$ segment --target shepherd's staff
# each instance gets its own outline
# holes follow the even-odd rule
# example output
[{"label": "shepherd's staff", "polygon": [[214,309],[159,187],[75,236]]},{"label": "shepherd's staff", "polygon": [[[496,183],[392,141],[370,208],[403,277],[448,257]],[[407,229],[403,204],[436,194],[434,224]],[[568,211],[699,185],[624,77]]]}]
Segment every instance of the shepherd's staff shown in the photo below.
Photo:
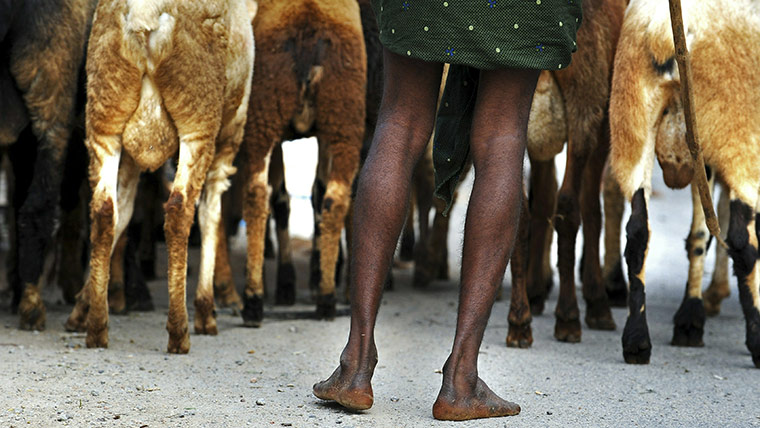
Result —
[{"label": "shepherd's staff", "polygon": [[680,77],[682,99],[686,129],[686,140],[693,162],[694,174],[691,185],[698,187],[699,193],[707,227],[710,232],[723,247],[727,248],[726,244],[720,236],[720,229],[718,220],[715,213],[705,170],[704,160],[699,141],[695,118],[691,83],[692,79],[690,57],[686,44],[684,32],[684,27],[680,0],[669,0],[671,21],[672,26],[676,60],[678,65]]}]

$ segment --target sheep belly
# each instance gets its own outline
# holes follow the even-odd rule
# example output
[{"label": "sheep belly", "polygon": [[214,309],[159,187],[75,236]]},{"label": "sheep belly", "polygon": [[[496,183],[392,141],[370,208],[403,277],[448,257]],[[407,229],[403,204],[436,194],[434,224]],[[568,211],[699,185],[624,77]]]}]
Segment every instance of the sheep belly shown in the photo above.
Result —
[{"label": "sheep belly", "polygon": [[551,73],[543,72],[539,78],[533,98],[527,133],[527,147],[529,155],[533,160],[544,161],[553,160],[555,156],[561,152],[567,137],[565,109],[559,88]]},{"label": "sheep belly", "polygon": [[148,76],[143,76],[140,100],[137,108],[126,124],[123,134],[123,148],[136,162],[143,169],[154,171],[164,164],[178,149],[178,142],[177,131],[164,108],[161,97],[155,85]]}]

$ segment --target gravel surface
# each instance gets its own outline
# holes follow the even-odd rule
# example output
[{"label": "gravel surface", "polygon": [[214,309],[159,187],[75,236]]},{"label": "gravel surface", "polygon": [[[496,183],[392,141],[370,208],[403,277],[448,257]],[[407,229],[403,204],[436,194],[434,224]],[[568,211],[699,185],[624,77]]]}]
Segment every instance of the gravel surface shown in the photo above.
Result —
[{"label": "gravel surface", "polygon": [[[311,384],[328,376],[335,367],[348,334],[348,307],[341,305],[341,315],[332,323],[308,319],[313,309],[306,287],[308,256],[302,247],[297,253],[299,303],[293,308],[265,306],[265,324],[259,329],[243,328],[240,317],[227,311],[218,311],[219,335],[215,337],[192,335],[190,355],[166,355],[167,334],[165,330],[167,299],[165,276],[150,283],[157,311],[110,317],[110,348],[94,350],[84,348],[84,335],[64,332],[63,324],[71,308],[59,303],[60,293],[52,286],[44,290],[48,310],[47,331],[36,333],[17,330],[18,319],[4,309],[0,314],[0,427],[122,427],[280,427],[497,427],[520,426],[552,427],[621,426],[760,426],[760,371],[754,368],[744,344],[744,324],[733,279],[731,297],[725,301],[721,315],[706,322],[704,348],[677,348],[669,345],[672,332],[672,317],[683,295],[687,265],[683,244],[690,219],[689,191],[671,192],[657,181],[652,206],[652,241],[648,262],[648,315],[653,351],[650,365],[634,366],[623,363],[620,338],[627,310],[613,309],[617,332],[590,331],[584,324],[581,344],[558,343],[553,336],[556,287],[547,304],[547,314],[533,318],[534,346],[527,350],[505,348],[508,300],[496,302],[485,336],[479,362],[481,375],[496,392],[522,406],[521,415],[496,420],[447,423],[432,420],[431,407],[441,383],[440,369],[452,344],[457,298],[457,281],[437,282],[424,291],[411,289],[411,270],[396,269],[396,289],[384,295],[377,328],[379,362],[373,381],[376,403],[371,410],[355,414],[316,399],[311,393]],[[191,320],[198,249],[192,249],[188,297]],[[241,287],[244,251],[237,242],[233,264]],[[461,202],[454,213],[453,228],[460,228],[464,209]],[[269,297],[273,298],[274,265],[268,262]],[[451,231],[451,248],[458,248],[461,240],[457,231]],[[165,271],[165,256],[159,257],[159,272]],[[458,251],[452,251],[452,267],[458,264]],[[712,255],[705,275],[708,279],[712,269]],[[504,296],[509,296],[507,275]],[[459,200],[466,200],[467,186]],[[578,288],[582,312],[585,308]]]}]

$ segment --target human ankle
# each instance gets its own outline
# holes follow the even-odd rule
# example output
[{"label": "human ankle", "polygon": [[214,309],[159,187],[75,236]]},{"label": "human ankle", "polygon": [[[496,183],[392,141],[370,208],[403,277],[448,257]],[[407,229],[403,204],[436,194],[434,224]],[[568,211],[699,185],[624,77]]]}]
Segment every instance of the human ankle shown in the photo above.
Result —
[{"label": "human ankle", "polygon": [[455,359],[452,354],[443,366],[443,381],[442,390],[448,389],[452,389],[460,391],[464,389],[472,390],[476,387],[478,379],[478,374],[477,367],[473,365],[464,363],[461,358]]}]

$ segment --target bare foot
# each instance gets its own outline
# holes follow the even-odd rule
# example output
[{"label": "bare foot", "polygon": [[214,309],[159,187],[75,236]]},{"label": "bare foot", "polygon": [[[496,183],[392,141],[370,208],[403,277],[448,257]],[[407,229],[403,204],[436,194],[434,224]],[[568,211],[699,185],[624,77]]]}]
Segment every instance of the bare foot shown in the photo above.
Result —
[{"label": "bare foot", "polygon": [[377,360],[377,353],[373,344],[369,357],[362,363],[360,358],[354,358],[348,348],[344,352],[339,366],[327,380],[313,384],[313,394],[320,399],[334,401],[350,410],[357,411],[369,409],[373,404],[373,392],[371,384],[371,380]]},{"label": "bare foot", "polygon": [[321,399],[334,401],[350,410],[358,411],[369,409],[373,404],[373,393],[370,381],[368,377],[362,373],[357,373],[352,376],[343,374],[343,370],[340,365],[327,380],[316,383],[313,387],[313,392],[315,396]]},{"label": "bare foot", "polygon": [[502,399],[495,394],[479,377],[470,391],[457,391],[452,385],[445,381],[436,401],[433,406],[433,415],[435,419],[456,421],[483,418],[510,416],[517,415],[521,410],[519,405]]}]

